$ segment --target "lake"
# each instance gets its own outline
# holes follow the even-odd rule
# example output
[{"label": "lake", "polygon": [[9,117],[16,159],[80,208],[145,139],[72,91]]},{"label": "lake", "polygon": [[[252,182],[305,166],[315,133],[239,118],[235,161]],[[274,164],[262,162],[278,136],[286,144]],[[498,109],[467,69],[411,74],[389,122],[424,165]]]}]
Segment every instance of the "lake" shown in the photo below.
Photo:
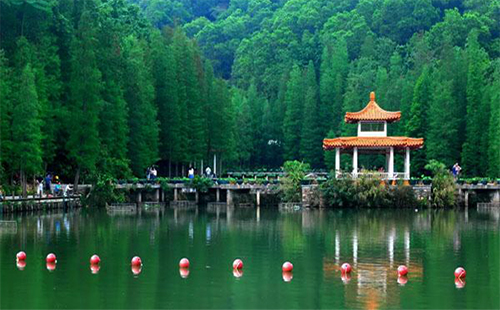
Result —
[{"label": "lake", "polygon": [[[17,227],[0,227],[0,308],[306,308],[423,309],[477,308],[500,309],[500,208],[471,208],[467,210],[389,209],[279,211],[276,207],[244,208],[211,205],[191,208],[163,208],[135,214],[102,210],[82,209],[66,212],[3,216],[2,220],[17,221]],[[45,256],[51,252],[56,253],[58,261],[53,271],[46,269]],[[459,266],[465,267],[467,276],[464,282],[456,281],[453,272]],[[27,253],[26,266],[16,266],[15,255],[21,249]],[[142,270],[131,270],[130,261],[135,254],[143,260]],[[354,267],[350,277],[342,276],[339,267],[345,261]],[[91,270],[89,260],[94,253],[102,259],[99,270]],[[408,278],[398,278],[396,269],[401,263],[409,267]],[[189,271],[179,270],[178,263],[182,257],[188,257],[191,263]],[[294,264],[293,274],[282,274],[281,265],[288,260]],[[243,272],[232,272],[232,261],[241,258],[244,264]]]}]

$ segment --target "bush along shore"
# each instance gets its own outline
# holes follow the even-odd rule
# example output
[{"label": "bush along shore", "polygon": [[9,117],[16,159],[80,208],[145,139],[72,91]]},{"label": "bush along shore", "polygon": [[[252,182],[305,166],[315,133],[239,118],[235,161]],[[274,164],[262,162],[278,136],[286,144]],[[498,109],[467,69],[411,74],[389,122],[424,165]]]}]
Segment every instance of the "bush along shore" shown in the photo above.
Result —
[{"label": "bush along shore", "polygon": [[431,190],[429,198],[418,198],[412,186],[407,186],[400,184],[391,186],[385,181],[379,178],[363,176],[356,178],[345,178],[337,179],[333,174],[325,180],[308,180],[305,175],[307,167],[296,161],[285,163],[285,176],[280,184],[282,200],[286,202],[297,202],[302,192],[299,191],[299,184],[310,186],[305,198],[305,204],[313,207],[342,208],[353,208],[357,207],[368,208],[380,208],[391,207],[396,208],[430,207],[457,207],[457,192],[455,180],[444,164],[434,160],[432,160],[424,167],[433,174],[430,178]]}]

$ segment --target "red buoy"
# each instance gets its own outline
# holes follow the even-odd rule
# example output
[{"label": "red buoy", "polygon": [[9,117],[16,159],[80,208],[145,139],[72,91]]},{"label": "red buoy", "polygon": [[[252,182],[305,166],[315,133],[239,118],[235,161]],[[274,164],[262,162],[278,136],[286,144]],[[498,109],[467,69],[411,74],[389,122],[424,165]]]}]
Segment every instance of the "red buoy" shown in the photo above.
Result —
[{"label": "red buoy", "polygon": [[283,271],[282,274],[283,281],[287,282],[291,282],[291,281],[293,278],[293,273],[290,271]]},{"label": "red buoy", "polygon": [[398,276],[406,276],[408,273],[408,268],[406,266],[402,265],[400,266],[399,266],[397,270],[398,274]]},{"label": "red buoy", "polygon": [[92,274],[96,274],[98,273],[100,269],[100,265],[98,264],[92,264],[91,263],[90,268]]},{"label": "red buoy", "polygon": [[235,278],[239,278],[243,276],[243,270],[241,269],[233,269],[233,275]]},{"label": "red buoy", "polygon": [[21,251],[17,253],[16,257],[18,261],[24,261],[26,258],[26,253],[23,251]]},{"label": "red buoy", "polygon": [[236,259],[235,261],[234,259],[233,265],[233,269],[242,269],[243,267],[243,263],[241,259]]},{"label": "red buoy", "polygon": [[51,272],[55,270],[56,268],[56,263],[54,262],[47,262],[46,265],[47,270],[49,270]]},{"label": "red buoy", "polygon": [[23,271],[26,265],[26,261],[24,260],[18,260],[16,263],[17,268],[22,271],[22,269]]},{"label": "red buoy", "polygon": [[133,274],[135,275],[139,275],[142,271],[142,265],[132,265],[131,268]]},{"label": "red buoy", "polygon": [[134,266],[142,266],[142,261],[140,257],[136,256],[134,256],[131,261],[131,265]]},{"label": "red buoy", "polygon": [[342,264],[341,268],[341,272],[344,273],[350,273],[352,270],[352,268],[350,264],[349,263],[346,263]]},{"label": "red buoy", "polygon": [[91,256],[90,260],[90,264],[95,265],[99,264],[100,262],[101,261],[99,256],[98,255],[95,255]]},{"label": "red buoy", "polygon": [[287,261],[288,262],[285,262],[282,266],[282,271],[285,272],[291,272],[293,269],[293,264]]},{"label": "red buoy", "polygon": [[408,280],[407,276],[398,276],[397,283],[402,286],[404,286],[408,281]]},{"label": "red buoy", "polygon": [[462,267],[458,267],[455,271],[454,273],[456,278],[461,279],[461,278],[465,278],[466,274],[466,272],[464,268]]},{"label": "red buoy", "polygon": [[350,273],[346,273],[342,272],[341,275],[341,279],[344,284],[348,284],[350,282],[351,278],[351,277]]},{"label": "red buoy", "polygon": [[46,260],[47,263],[56,263],[57,261],[56,262],[56,258],[55,254],[51,253],[47,255]]},{"label": "red buoy", "polygon": [[182,268],[189,268],[190,263],[188,259],[186,258],[182,258],[179,263],[179,267]]},{"label": "red buoy", "polygon": [[455,278],[455,285],[457,289],[461,289],[465,287],[466,284],[465,279],[459,278]]},{"label": "red buoy", "polygon": [[190,272],[189,268],[179,268],[179,273],[182,279],[183,278],[187,278],[189,276]]}]

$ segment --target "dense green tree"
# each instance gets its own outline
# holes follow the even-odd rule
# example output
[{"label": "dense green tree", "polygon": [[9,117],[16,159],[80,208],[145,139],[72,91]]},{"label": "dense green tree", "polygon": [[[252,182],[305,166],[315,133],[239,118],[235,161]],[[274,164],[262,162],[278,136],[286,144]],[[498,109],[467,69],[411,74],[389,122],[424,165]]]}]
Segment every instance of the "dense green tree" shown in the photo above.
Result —
[{"label": "dense green tree", "polygon": [[29,62],[20,74],[16,89],[16,98],[12,116],[12,139],[16,142],[12,144],[12,155],[15,168],[19,169],[19,174],[22,187],[23,198],[27,196],[27,178],[41,171],[42,157],[41,143],[42,139],[40,122],[40,108],[35,83],[35,78]]},{"label": "dense green tree", "polygon": [[127,154],[127,148],[129,136],[129,131],[128,120],[129,116],[127,103],[124,98],[124,85],[123,81],[125,65],[123,54],[120,50],[123,44],[122,37],[127,31],[123,20],[119,18],[116,14],[121,8],[116,2],[114,6],[105,9],[106,15],[100,18],[102,24],[98,34],[100,52],[96,55],[99,69],[102,74],[102,88],[101,93],[102,99],[99,120],[100,153],[97,165],[98,170],[101,174],[105,174],[121,178],[126,177],[130,175],[129,160]]},{"label": "dense green tree", "polygon": [[300,142],[300,154],[302,159],[313,167],[320,167],[322,163],[322,139],[320,139],[321,135],[319,133],[321,128],[320,119],[318,113],[318,87],[316,79],[316,74],[313,62],[310,61],[306,72],[304,84],[305,88],[304,106],[303,110],[302,123]]},{"label": "dense green tree", "polygon": [[201,95],[201,81],[196,61],[199,56],[194,44],[185,36],[181,29],[176,29],[173,38],[173,48],[176,61],[177,77],[177,94],[179,109],[180,120],[182,121],[180,132],[185,133],[180,136],[184,141],[179,141],[182,148],[176,161],[183,163],[195,162],[203,158],[206,151],[206,128],[204,120],[204,101]]},{"label": "dense green tree", "polygon": [[235,108],[236,112],[236,128],[236,134],[237,138],[236,142],[237,154],[238,162],[240,167],[249,167],[250,158],[253,150],[253,145],[249,142],[253,139],[251,135],[252,127],[251,129],[250,109],[248,101],[243,91],[236,88],[233,92],[232,100],[232,104]]},{"label": "dense green tree", "polygon": [[423,150],[415,153],[412,159],[412,171],[417,175],[421,175],[427,162],[425,156],[426,152],[427,140],[426,132],[427,133],[429,119],[428,116],[432,93],[431,84],[431,77],[428,66],[423,69],[423,70],[416,83],[413,90],[413,97],[411,105],[410,118],[406,127],[406,134],[411,137],[417,137],[424,138],[425,141]]},{"label": "dense green tree", "polygon": [[180,135],[181,125],[179,118],[179,114],[177,92],[177,73],[175,57],[172,45],[169,45],[165,38],[161,36],[156,31],[151,44],[151,55],[153,63],[152,70],[155,86],[155,101],[158,111],[160,146],[159,144],[160,158],[169,161],[169,175],[171,175],[171,162],[180,160],[176,156],[178,146],[183,144],[178,141]]},{"label": "dense green tree", "polygon": [[265,143],[263,139],[263,116],[265,103],[263,98],[260,97],[257,91],[255,84],[252,83],[248,90],[247,97],[250,113],[251,138],[251,143],[253,150],[251,157],[251,164],[255,166],[259,166],[262,162],[263,152],[265,147]]},{"label": "dense green tree", "polygon": [[467,110],[466,139],[463,146],[462,161],[465,175],[483,175],[486,171],[487,161],[486,153],[480,148],[484,146],[481,138],[488,134],[487,129],[489,120],[488,115],[489,105],[489,101],[484,100],[485,78],[486,69],[488,68],[488,56],[478,41],[478,33],[473,30],[467,40],[468,71],[467,76]]},{"label": "dense green tree", "polygon": [[[88,180],[97,173],[124,179],[132,173],[141,177],[146,166],[157,163],[161,173],[179,174],[177,169],[188,164],[206,165],[216,152],[223,169],[280,167],[284,159],[303,159],[318,167],[333,167],[334,151],[322,156],[321,141],[325,136],[356,135],[356,126],[343,122],[345,111],[359,111],[367,104],[369,91],[375,91],[381,108],[402,111],[402,120],[389,126],[389,135],[405,135],[425,138],[424,148],[412,153],[412,171],[417,174],[428,173],[424,168],[425,160],[436,159],[450,165],[460,161],[466,174],[498,176],[498,93],[496,64],[500,55],[500,20],[498,1],[365,0],[361,1],[291,0],[233,0],[187,1],[183,0],[41,1],[1,0],[0,4],[2,48],[0,56],[0,171],[2,182],[17,182],[19,171],[13,149],[17,143],[13,138],[13,115],[20,96],[19,79],[28,64],[33,78],[38,108],[37,123],[40,128],[41,170],[57,173],[66,181],[72,177]],[[304,69],[310,62],[319,69],[316,75]],[[307,86],[315,78],[317,87]]]},{"label": "dense green tree", "polygon": [[500,177],[500,63],[497,59],[495,63],[494,74],[492,83],[489,88],[490,96],[490,110],[489,137],[488,160],[489,165],[488,170],[489,177]]},{"label": "dense green tree", "polygon": [[459,156],[459,150],[457,149],[458,139],[457,131],[458,125],[458,120],[456,112],[454,109],[454,103],[452,92],[452,82],[444,78],[433,75],[433,96],[430,104],[429,115],[429,126],[427,134],[428,139],[424,142],[427,144],[427,160],[436,159],[451,167]]},{"label": "dense green tree", "polygon": [[0,176],[0,182],[6,182],[5,165],[11,162],[11,150],[12,146],[11,123],[12,105],[11,92],[12,88],[11,81],[11,71],[8,66],[4,51],[0,49]]},{"label": "dense green tree", "polygon": [[129,113],[133,116],[128,119],[130,131],[129,136],[128,154],[130,161],[132,171],[137,175],[143,174],[146,168],[154,163],[158,160],[158,149],[159,129],[157,117],[157,109],[154,103],[154,93],[153,80],[146,61],[146,45],[144,41],[132,36],[127,38],[124,50],[126,62],[125,77],[125,92],[124,97],[128,105]]},{"label": "dense green tree", "polygon": [[73,39],[71,50],[72,55],[70,88],[71,94],[71,103],[68,108],[69,112],[69,134],[66,147],[70,158],[75,162],[76,169],[74,181],[74,188],[77,189],[81,171],[91,173],[95,172],[95,167],[99,153],[96,151],[99,149],[98,118],[102,102],[101,93],[102,88],[101,73],[98,68],[95,52],[97,48],[95,21],[92,10],[90,1],[87,5],[78,23],[77,35]]},{"label": "dense green tree", "polygon": [[322,107],[321,111],[322,121],[325,126],[324,130],[329,130],[333,129],[339,136],[340,132],[340,126],[342,122],[342,115],[343,97],[348,69],[348,60],[347,47],[344,38],[339,38],[333,46],[327,45],[323,50],[321,65],[320,86],[320,96]]},{"label": "dense green tree", "polygon": [[288,160],[292,160],[300,158],[300,141],[302,121],[302,113],[304,97],[304,93],[303,91],[304,87],[302,73],[300,68],[296,63],[292,68],[287,86],[285,98],[285,106],[286,106],[284,122],[283,121],[284,143],[284,159]]}]

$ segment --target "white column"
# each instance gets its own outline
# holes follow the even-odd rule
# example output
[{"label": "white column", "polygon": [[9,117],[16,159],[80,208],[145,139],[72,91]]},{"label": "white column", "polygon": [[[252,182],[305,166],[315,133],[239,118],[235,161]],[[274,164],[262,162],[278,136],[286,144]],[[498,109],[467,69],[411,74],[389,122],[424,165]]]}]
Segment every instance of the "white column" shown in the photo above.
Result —
[{"label": "white column", "polygon": [[336,151],[335,164],[335,168],[336,178],[339,178],[340,176],[340,148],[336,148],[335,151]]},{"label": "white column", "polygon": [[340,256],[340,240],[338,230],[335,233],[335,259],[337,264],[339,264]]},{"label": "white column", "polygon": [[353,238],[353,262],[354,266],[357,266],[358,254],[358,240],[357,231],[354,231]]},{"label": "white column", "polygon": [[409,266],[410,262],[410,233],[408,229],[408,227],[405,231],[405,256],[407,268]]},{"label": "white column", "polygon": [[213,159],[214,165],[213,164],[214,169],[213,172],[216,176],[217,174],[217,158],[215,152],[214,155],[214,161]]},{"label": "white column", "polygon": [[391,269],[393,267],[394,259],[394,247],[395,235],[395,231],[393,227],[393,229],[390,233],[389,231],[388,242],[389,260],[390,265]]},{"label": "white column", "polygon": [[358,170],[358,149],[359,148],[355,147],[353,149],[353,177],[356,178],[357,178]]},{"label": "white column", "polygon": [[388,178],[389,180],[393,180],[394,176],[394,148],[392,147],[390,147],[389,159],[388,174]]},{"label": "white column", "polygon": [[410,178],[410,151],[409,147],[406,147],[405,162],[405,180],[409,180]]}]

